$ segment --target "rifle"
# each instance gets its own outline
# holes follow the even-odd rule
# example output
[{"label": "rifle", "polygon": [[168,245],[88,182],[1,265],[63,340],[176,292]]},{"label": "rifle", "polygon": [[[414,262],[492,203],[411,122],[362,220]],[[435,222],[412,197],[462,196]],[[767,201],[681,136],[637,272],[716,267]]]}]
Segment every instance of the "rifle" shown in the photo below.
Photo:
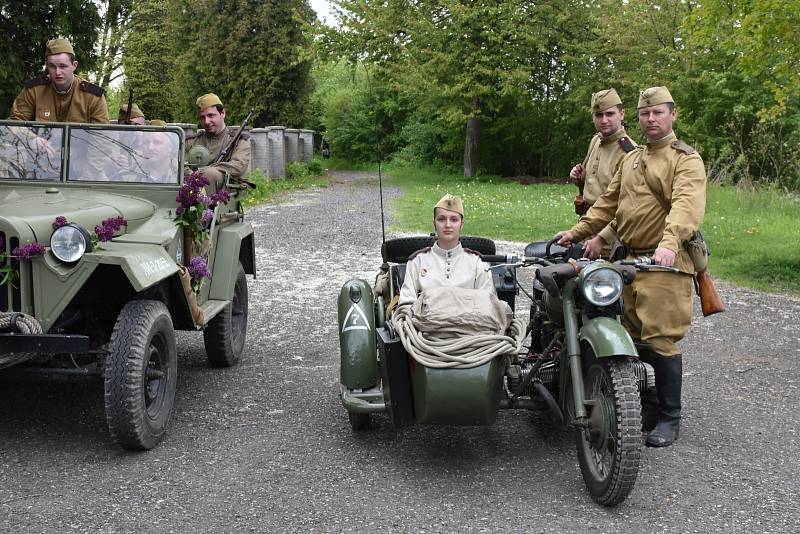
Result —
[{"label": "rifle", "polygon": [[696,277],[697,291],[700,298],[702,311],[704,317],[724,311],[725,307],[720,295],[713,281],[705,269],[696,273]]},{"label": "rifle", "polygon": [[125,124],[131,124],[130,120],[131,116],[133,101],[133,92],[132,87],[129,87],[128,104],[127,103],[126,117],[124,123]]},{"label": "rifle", "polygon": [[234,137],[226,147],[222,150],[218,156],[213,162],[214,164],[223,162],[228,160],[241,137],[246,126],[253,116],[254,112],[251,110],[245,118]]}]

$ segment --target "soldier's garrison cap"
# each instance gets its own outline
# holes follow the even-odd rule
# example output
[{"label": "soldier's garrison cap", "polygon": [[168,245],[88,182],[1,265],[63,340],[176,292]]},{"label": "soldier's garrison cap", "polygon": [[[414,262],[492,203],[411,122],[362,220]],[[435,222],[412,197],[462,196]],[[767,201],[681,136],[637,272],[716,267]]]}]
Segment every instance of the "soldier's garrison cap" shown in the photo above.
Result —
[{"label": "soldier's garrison cap", "polygon": [[674,103],[674,99],[666,87],[661,86],[657,87],[652,87],[641,91],[637,109],[645,107],[652,106],[664,103]]},{"label": "soldier's garrison cap", "polygon": [[163,120],[158,119],[154,119],[149,121],[149,125],[154,126],[166,126],[167,123]]},{"label": "soldier's garrison cap", "polygon": [[602,112],[614,106],[621,105],[622,102],[618,94],[614,88],[603,90],[592,94],[591,103],[591,112]]},{"label": "soldier's garrison cap", "polygon": [[212,93],[208,93],[197,98],[196,103],[197,110],[201,111],[209,107],[218,105],[222,106],[223,105],[220,99],[216,94]]},{"label": "soldier's garrison cap", "polygon": [[[131,106],[130,118],[144,118],[144,114],[135,102]],[[122,104],[119,109],[118,120],[120,123],[126,119],[127,115],[127,111],[128,107],[127,104]]]},{"label": "soldier's garrison cap", "polygon": [[45,56],[64,53],[75,55],[74,50],[70,42],[66,39],[60,38],[49,40],[46,44]]},{"label": "soldier's garrison cap", "polygon": [[440,208],[455,212],[460,214],[463,218],[464,216],[463,203],[461,198],[457,196],[452,195],[448,193],[443,196],[440,200],[434,207],[434,214],[436,208]]}]

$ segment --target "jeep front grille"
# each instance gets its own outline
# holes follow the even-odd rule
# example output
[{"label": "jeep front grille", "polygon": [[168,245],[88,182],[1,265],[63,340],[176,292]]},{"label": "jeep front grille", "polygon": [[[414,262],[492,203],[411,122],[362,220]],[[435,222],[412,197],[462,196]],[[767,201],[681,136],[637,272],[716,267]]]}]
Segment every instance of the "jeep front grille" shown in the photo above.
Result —
[{"label": "jeep front grille", "polygon": [[[8,267],[18,272],[20,277],[0,286],[0,311],[22,311],[22,287],[29,287],[27,279],[28,275],[28,269],[20,269],[20,265],[18,260],[11,257],[11,253],[19,244],[19,239],[0,229],[0,240],[3,244],[3,248],[0,250],[3,254],[0,267]],[[5,276],[5,270],[0,273],[0,282]]]}]

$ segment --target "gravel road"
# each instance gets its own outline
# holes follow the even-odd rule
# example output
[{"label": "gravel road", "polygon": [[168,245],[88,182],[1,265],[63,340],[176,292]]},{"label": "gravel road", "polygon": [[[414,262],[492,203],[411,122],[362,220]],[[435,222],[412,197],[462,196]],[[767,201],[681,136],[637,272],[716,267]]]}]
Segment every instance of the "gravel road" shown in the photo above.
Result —
[{"label": "gravel road", "polygon": [[[101,383],[90,381],[21,380],[0,374],[0,533],[365,532],[503,532],[650,533],[725,532],[792,533],[800,531],[798,464],[800,460],[800,383],[800,300],[718,284],[729,311],[709,318],[698,317],[684,343],[684,416],[679,443],[665,450],[644,449],[637,484],[627,501],[610,510],[593,503],[580,476],[572,432],[550,428],[542,418],[524,412],[502,412],[493,427],[413,427],[395,433],[381,416],[371,433],[353,434],[338,399],[338,349],[335,300],[341,284],[351,277],[372,278],[379,263],[380,217],[376,176],[364,173],[334,173],[330,187],[287,195],[281,203],[253,209],[249,215],[257,234],[258,279],[251,279],[248,348],[241,364],[231,369],[213,369],[206,363],[201,334],[178,334],[180,374],[176,409],[167,438],[154,450],[142,453],[123,452],[110,439],[105,426]],[[522,244],[504,243],[497,248],[521,253]],[[388,205],[399,192],[385,189]]]}]

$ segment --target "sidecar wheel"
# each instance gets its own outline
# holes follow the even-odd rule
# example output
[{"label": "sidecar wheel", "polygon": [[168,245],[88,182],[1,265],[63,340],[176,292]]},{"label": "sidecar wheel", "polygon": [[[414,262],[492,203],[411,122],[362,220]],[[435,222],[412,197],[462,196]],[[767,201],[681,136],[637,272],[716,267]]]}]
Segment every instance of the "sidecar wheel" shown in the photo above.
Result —
[{"label": "sidecar wheel", "polygon": [[360,413],[348,412],[349,421],[351,426],[352,430],[357,432],[362,431],[369,430],[371,426],[370,414],[366,413]]},{"label": "sidecar wheel", "polygon": [[589,428],[579,428],[576,437],[579,463],[584,480],[593,499],[600,504],[611,507],[623,501],[633,489],[638,473],[641,450],[641,426],[640,403],[635,373],[629,361],[599,361],[590,366],[585,378],[585,393],[587,401],[594,401],[590,407]]}]

